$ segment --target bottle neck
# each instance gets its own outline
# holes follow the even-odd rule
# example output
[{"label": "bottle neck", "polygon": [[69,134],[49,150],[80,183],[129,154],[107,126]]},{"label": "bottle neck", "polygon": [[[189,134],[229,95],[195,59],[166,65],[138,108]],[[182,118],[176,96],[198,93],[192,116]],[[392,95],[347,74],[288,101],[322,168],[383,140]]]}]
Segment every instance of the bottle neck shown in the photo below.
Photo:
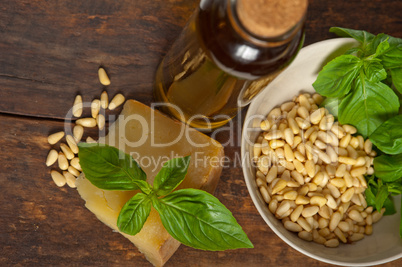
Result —
[{"label": "bottle neck", "polygon": [[227,2],[227,13],[231,24],[234,29],[243,39],[260,46],[269,47],[282,45],[292,39],[303,27],[306,15],[308,2],[307,0],[223,0]]}]

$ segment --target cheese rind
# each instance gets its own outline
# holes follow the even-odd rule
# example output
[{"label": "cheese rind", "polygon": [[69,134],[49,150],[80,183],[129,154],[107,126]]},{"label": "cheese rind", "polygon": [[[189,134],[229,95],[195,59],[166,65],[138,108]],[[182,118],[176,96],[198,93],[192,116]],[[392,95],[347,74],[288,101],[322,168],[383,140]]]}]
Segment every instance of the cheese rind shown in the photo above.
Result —
[{"label": "cheese rind", "polygon": [[[165,161],[175,157],[183,157],[191,154],[191,159],[187,175],[178,188],[195,188],[202,189],[211,193],[215,190],[221,173],[224,154],[222,145],[205,135],[179,122],[174,121],[162,114],[136,101],[128,100],[117,120],[110,126],[108,135],[98,141],[114,146],[132,155],[146,173],[148,182],[152,184],[153,180]],[[151,212],[141,231],[137,235],[133,236],[122,233],[128,239],[133,242],[152,264],[156,266],[162,266],[179,247],[180,243],[169,235],[162,224],[158,213],[152,208]],[[78,192],[86,202],[86,207],[95,214],[97,218],[113,229],[119,231],[116,224],[119,212],[123,206],[137,191],[107,191],[97,188],[82,176],[76,181]]]}]

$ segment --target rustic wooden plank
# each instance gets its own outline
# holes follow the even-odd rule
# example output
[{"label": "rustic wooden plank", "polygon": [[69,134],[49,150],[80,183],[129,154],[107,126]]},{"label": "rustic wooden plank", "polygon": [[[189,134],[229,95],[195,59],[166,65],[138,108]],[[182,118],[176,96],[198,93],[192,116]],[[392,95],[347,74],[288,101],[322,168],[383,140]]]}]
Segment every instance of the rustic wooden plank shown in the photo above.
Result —
[{"label": "rustic wooden plank", "polygon": [[[54,118],[63,118],[75,94],[80,92],[90,100],[99,96],[102,88],[97,79],[97,68],[101,65],[106,67],[111,77],[112,83],[108,90],[112,95],[119,92],[148,104],[152,101],[152,87],[156,68],[161,59],[197,5],[198,0],[147,1],[143,0],[105,1],[89,0],[84,3],[80,1],[37,1],[26,1],[21,0],[2,2],[0,13],[0,34],[2,38],[0,45],[0,112]],[[328,32],[328,28],[335,25],[365,30],[375,33],[385,32],[398,37],[402,37],[401,18],[398,10],[402,10],[402,2],[390,0],[339,1],[335,0],[324,1],[312,0],[310,5],[306,27],[306,45],[322,40],[336,37]]]}]

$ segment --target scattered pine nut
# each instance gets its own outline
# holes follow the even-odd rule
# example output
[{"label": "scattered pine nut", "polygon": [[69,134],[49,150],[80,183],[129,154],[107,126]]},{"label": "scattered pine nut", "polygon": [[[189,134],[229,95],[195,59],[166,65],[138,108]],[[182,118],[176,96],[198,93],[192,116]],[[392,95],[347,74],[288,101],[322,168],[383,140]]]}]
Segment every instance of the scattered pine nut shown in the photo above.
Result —
[{"label": "scattered pine nut", "polygon": [[74,154],[78,154],[79,150],[76,142],[73,136],[69,135],[67,135],[66,138],[67,143],[69,147]]},{"label": "scattered pine nut", "polygon": [[57,143],[59,141],[64,137],[64,131],[60,131],[60,132],[55,133],[48,136],[48,143],[52,145]]},{"label": "scattered pine nut", "polygon": [[71,166],[73,166],[76,170],[81,171],[82,171],[81,167],[79,163],[79,159],[80,158],[77,157],[73,158],[70,162]]},{"label": "scattered pine nut", "polygon": [[87,143],[96,143],[96,142],[92,137],[88,136],[86,140]]},{"label": "scattered pine nut", "polygon": [[84,129],[81,125],[75,125],[73,129],[73,135],[76,142],[76,143],[80,142],[83,135]]},{"label": "scattered pine nut", "polygon": [[100,104],[103,109],[107,109],[109,104],[109,102],[108,95],[106,91],[104,91],[101,93],[100,100]]},{"label": "scattered pine nut", "polygon": [[84,127],[94,127],[98,124],[96,124],[96,120],[93,118],[81,118],[76,121],[76,124],[80,125]]},{"label": "scattered pine nut", "polygon": [[98,99],[94,99],[91,104],[91,114],[93,118],[96,118],[99,113],[100,109],[100,100]]},{"label": "scattered pine nut", "polygon": [[51,172],[51,176],[54,182],[58,187],[62,187],[66,184],[66,180],[64,176],[60,173],[58,171],[52,170]]},{"label": "scattered pine nut", "polygon": [[82,115],[83,109],[83,104],[81,95],[77,95],[75,98],[72,109],[73,116],[78,117],[80,117]]},{"label": "scattered pine nut", "polygon": [[58,155],[58,164],[60,169],[63,170],[67,170],[69,165],[66,157],[61,151]]},{"label": "scattered pine nut", "polygon": [[114,97],[109,104],[109,110],[113,110],[119,106],[124,103],[125,99],[125,97],[123,95],[119,93],[120,94],[115,95]]},{"label": "scattered pine nut", "polygon": [[69,172],[75,176],[77,177],[81,174],[80,173],[77,169],[72,166],[69,166],[68,168],[68,172]]},{"label": "scattered pine nut", "polygon": [[98,114],[98,117],[97,115],[96,120],[99,130],[103,130],[103,129],[105,125],[105,118],[103,114]]},{"label": "scattered pine nut", "polygon": [[46,161],[46,166],[50,166],[54,164],[57,160],[58,158],[58,154],[56,150],[53,149],[49,151]]},{"label": "scattered pine nut", "polygon": [[110,85],[110,80],[104,68],[100,67],[98,70],[98,74],[99,80],[101,84],[106,86]]},{"label": "scattered pine nut", "polygon": [[72,188],[76,188],[76,183],[75,185],[76,179],[74,176],[74,175],[67,171],[63,171],[63,175],[65,178],[67,185]]},{"label": "scattered pine nut", "polygon": [[60,143],[60,148],[63,152],[67,159],[70,160],[73,158],[74,158],[74,154],[71,150],[66,144],[62,143],[61,145]]}]

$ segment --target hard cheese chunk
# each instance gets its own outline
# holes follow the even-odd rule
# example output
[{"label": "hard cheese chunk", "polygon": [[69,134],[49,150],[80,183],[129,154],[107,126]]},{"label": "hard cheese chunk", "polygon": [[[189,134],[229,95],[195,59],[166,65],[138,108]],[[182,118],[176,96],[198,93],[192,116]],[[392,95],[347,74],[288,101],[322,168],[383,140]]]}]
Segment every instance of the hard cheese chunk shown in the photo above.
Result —
[{"label": "hard cheese chunk", "polygon": [[[132,155],[146,173],[150,184],[166,160],[176,157],[192,156],[186,177],[178,188],[193,188],[202,189],[212,193],[216,188],[222,168],[221,164],[224,154],[222,144],[197,131],[171,119],[141,103],[129,99],[124,106],[123,110],[116,121],[109,129],[109,133],[105,138],[101,138],[99,142],[114,146]],[[158,213],[153,208],[151,213],[142,229],[137,235],[132,236],[121,233],[135,244],[151,263],[156,266],[161,266],[167,261],[180,245],[178,241],[172,238],[163,227]],[[77,181],[77,188],[80,195],[86,202],[86,207],[95,214],[97,218],[113,229],[119,231],[116,224],[119,212],[125,203],[134,195],[137,191],[107,191],[99,189],[91,184],[86,178],[80,177]]]}]

